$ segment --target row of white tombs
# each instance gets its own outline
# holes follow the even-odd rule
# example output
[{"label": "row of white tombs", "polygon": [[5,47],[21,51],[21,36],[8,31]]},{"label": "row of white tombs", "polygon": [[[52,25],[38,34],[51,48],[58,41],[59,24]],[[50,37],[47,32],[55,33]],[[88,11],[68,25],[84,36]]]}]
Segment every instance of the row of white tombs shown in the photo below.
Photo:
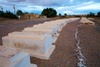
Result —
[{"label": "row of white tombs", "polygon": [[35,64],[31,64],[30,61],[30,56],[33,57],[40,58],[38,59],[43,59],[47,60],[50,59],[50,55],[51,55],[55,48],[54,42],[55,43],[62,29],[67,23],[77,20],[79,20],[79,18],[70,18],[68,19],[62,19],[50,21],[35,25],[32,26],[34,27],[29,27],[25,28],[20,32],[16,32],[18,31],[10,33],[9,32],[8,36],[2,37],[2,40],[3,46],[0,46],[0,67],[37,67],[37,65]]}]

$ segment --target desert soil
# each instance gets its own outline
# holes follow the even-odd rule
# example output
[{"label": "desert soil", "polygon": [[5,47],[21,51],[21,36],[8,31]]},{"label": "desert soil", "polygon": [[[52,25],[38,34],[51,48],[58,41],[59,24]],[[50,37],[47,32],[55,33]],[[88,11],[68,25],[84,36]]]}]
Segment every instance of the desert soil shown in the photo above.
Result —
[{"label": "desert soil", "polygon": [[[79,62],[78,60],[76,51],[75,51],[77,47],[76,46],[76,42],[74,36],[76,31],[75,31],[77,27],[79,24],[79,20],[72,22],[68,24],[64,27],[60,33],[60,35],[57,40],[55,44],[56,46],[56,47],[49,60],[44,60],[32,57],[31,58],[31,62],[38,65],[38,67],[77,67],[77,63]],[[100,31],[97,29],[99,29],[98,26],[86,25],[81,25],[79,28],[79,35],[78,35],[80,39],[81,43],[82,52],[86,59],[86,63],[87,67],[100,67]],[[1,39],[2,37],[7,35],[9,33],[15,31],[20,31],[24,29],[26,27],[33,26],[34,24],[43,23],[43,22],[49,20],[53,20],[51,19],[35,19],[37,20],[33,20],[29,22],[29,21],[23,23],[7,24],[1,24],[0,27],[0,43],[2,46]]]}]

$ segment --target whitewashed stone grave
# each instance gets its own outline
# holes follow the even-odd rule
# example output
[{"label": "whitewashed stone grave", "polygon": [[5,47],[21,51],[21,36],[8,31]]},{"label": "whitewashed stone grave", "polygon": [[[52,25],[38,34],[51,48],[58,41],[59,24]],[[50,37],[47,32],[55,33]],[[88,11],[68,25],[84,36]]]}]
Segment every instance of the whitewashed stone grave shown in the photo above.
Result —
[{"label": "whitewashed stone grave", "polygon": [[35,25],[32,27],[37,27],[49,29],[54,29],[56,32],[56,34],[58,30],[58,26],[54,25],[56,26],[52,25],[48,25],[42,24],[37,24],[39,25]]},{"label": "whitewashed stone grave", "polygon": [[55,43],[59,34],[58,35],[54,33],[56,32],[55,31],[51,29],[46,28],[48,29],[42,28],[36,28],[32,27],[28,27],[23,30],[21,31],[24,32],[36,33],[34,34],[39,33],[46,33],[52,35],[52,43],[54,44]]},{"label": "whitewashed stone grave", "polygon": [[57,38],[59,35],[60,34],[56,34],[55,31],[56,30],[45,28],[40,28],[32,27],[28,27],[23,30],[22,31],[22,32],[26,32],[39,33],[47,33],[51,35],[52,35],[52,43],[54,44],[56,42]]},{"label": "whitewashed stone grave", "polygon": [[56,31],[60,32],[65,25],[65,23],[63,23],[64,21],[61,22],[56,20],[57,21],[46,22],[43,24],[48,25],[58,26],[58,30]]},{"label": "whitewashed stone grave", "polygon": [[25,51],[31,55],[33,57],[35,57],[43,59],[49,59],[49,58],[51,54],[54,50],[55,49],[55,45],[52,45],[52,35],[48,34],[44,33],[46,34],[42,33],[44,34],[39,33],[25,32],[12,32],[14,33],[10,33],[9,35],[2,38],[3,45],[6,46],[14,47],[23,49]]},{"label": "whitewashed stone grave", "polygon": [[41,29],[39,28],[44,29],[52,29],[53,31],[53,35],[54,35],[53,39],[53,43],[55,43],[57,39],[57,38],[59,35],[58,30],[57,32],[58,28],[55,26],[50,26],[38,25],[34,25],[33,28],[37,28]]},{"label": "whitewashed stone grave", "polygon": [[80,23],[84,24],[88,24],[95,25],[94,22],[93,22],[89,20],[85,17],[82,17],[80,21]]},{"label": "whitewashed stone grave", "polygon": [[63,27],[68,23],[64,20],[57,20],[55,21],[61,23],[62,27]]},{"label": "whitewashed stone grave", "polygon": [[45,33],[52,34],[53,37],[55,34],[53,29],[48,29],[40,28],[28,27],[27,28],[23,28],[25,29],[21,31],[24,32],[28,32],[41,33]]},{"label": "whitewashed stone grave", "polygon": [[75,21],[80,19],[78,18],[68,18],[70,19],[66,19],[67,23],[68,23]]},{"label": "whitewashed stone grave", "polygon": [[[55,36],[59,36],[59,32],[58,32],[60,28],[60,26],[56,24],[55,25],[50,23],[51,24],[46,23],[40,24],[37,25],[48,29],[49,28],[56,28],[54,29],[55,31]],[[33,25],[33,27],[34,27],[34,26]]]},{"label": "whitewashed stone grave", "polygon": [[0,46],[0,67],[37,67],[37,65],[33,64],[30,63],[30,55],[19,49],[8,47]]}]

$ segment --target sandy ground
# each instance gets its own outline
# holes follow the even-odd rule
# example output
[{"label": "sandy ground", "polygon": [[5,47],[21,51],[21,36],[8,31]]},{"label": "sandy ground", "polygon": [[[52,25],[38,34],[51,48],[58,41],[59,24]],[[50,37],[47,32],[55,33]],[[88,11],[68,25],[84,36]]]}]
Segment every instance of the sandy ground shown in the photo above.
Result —
[{"label": "sandy ground", "polygon": [[[43,60],[32,57],[31,58],[31,62],[37,64],[38,66],[39,67],[77,67],[77,63],[79,62],[77,58],[77,54],[75,50],[76,50],[76,42],[74,36],[76,28],[79,23],[79,19],[78,21],[72,22],[66,25],[61,32],[60,35],[57,40],[55,44],[56,46],[56,48],[50,57],[50,59],[48,60]],[[79,37],[80,39],[82,44],[81,45],[83,54],[86,58],[86,61],[87,67],[100,67],[100,31],[98,30],[99,28],[98,26],[84,25],[83,25],[79,27]],[[13,24],[1,24],[0,27],[0,44],[2,44],[1,38],[6,35],[10,32],[15,31],[20,31],[24,29],[24,28],[29,26],[33,26],[33,24],[43,23],[43,22],[47,20],[52,20],[50,19],[38,19],[28,22]]]}]

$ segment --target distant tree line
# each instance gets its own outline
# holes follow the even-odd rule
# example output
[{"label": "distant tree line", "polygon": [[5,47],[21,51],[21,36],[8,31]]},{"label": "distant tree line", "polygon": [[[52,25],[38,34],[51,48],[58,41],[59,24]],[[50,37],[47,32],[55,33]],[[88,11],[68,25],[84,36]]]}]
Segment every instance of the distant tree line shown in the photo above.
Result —
[{"label": "distant tree line", "polygon": [[8,11],[4,12],[5,11],[0,11],[0,17],[6,18],[17,19],[18,19],[18,16],[23,16],[24,14],[28,14],[30,13],[26,12],[25,13],[20,10],[17,10],[16,14],[11,13],[13,12]]},{"label": "distant tree line", "polygon": [[0,11],[0,17],[6,18],[17,19],[19,18],[14,14],[9,11],[3,12],[5,11]]},{"label": "distant tree line", "polygon": [[89,12],[87,15],[87,17],[100,17],[100,11],[98,12],[96,13],[98,14],[92,13],[94,12]]},{"label": "distant tree line", "polygon": [[[21,10],[17,10],[16,14],[14,14],[9,11],[3,12],[5,11],[0,11],[0,17],[6,18],[17,19],[18,19],[18,16],[23,16],[25,14],[30,14],[30,13],[26,12],[22,12]],[[51,8],[46,8],[45,10],[44,8],[41,14],[41,15],[46,16],[49,18],[54,17],[56,17],[57,15],[57,11],[55,9]],[[94,12],[90,12],[85,16],[88,17],[100,17],[100,11],[98,12],[96,13],[98,14],[92,13]],[[62,16],[60,12],[58,16],[61,17],[65,17],[68,16],[66,13],[63,15]],[[80,15],[75,15],[77,17]],[[33,14],[32,12],[31,15],[32,14]],[[74,16],[74,15],[73,14],[73,16]]]}]

